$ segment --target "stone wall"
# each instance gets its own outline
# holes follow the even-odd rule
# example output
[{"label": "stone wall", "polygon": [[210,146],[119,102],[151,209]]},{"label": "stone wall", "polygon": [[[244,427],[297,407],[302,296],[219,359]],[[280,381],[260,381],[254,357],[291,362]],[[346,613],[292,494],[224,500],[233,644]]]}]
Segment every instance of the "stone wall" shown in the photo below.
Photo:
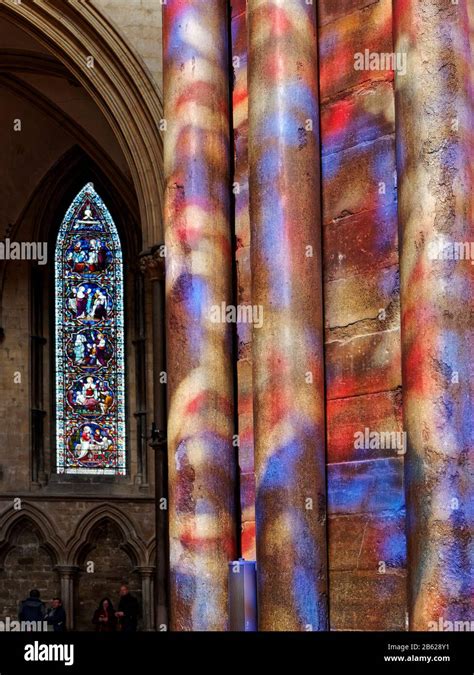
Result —
[{"label": "stone wall", "polygon": [[52,597],[60,596],[60,587],[58,574],[54,570],[54,562],[51,557],[41,544],[40,538],[32,525],[23,523],[11,534],[11,547],[4,560],[0,575],[0,615],[3,621],[7,617],[17,620],[20,602],[29,596],[30,590],[35,589],[39,590],[41,599],[48,604]]},{"label": "stone wall", "polygon": [[330,592],[330,613],[332,629],[381,630],[403,630],[405,623],[405,560],[403,462],[402,448],[355,447],[356,432],[401,432],[401,380],[399,314],[399,280],[397,246],[397,198],[395,166],[393,71],[383,70],[355,70],[355,54],[367,49],[376,53],[392,53],[392,1],[348,1],[335,3],[326,1],[319,2],[319,32],[323,195],[325,306],[326,331],[326,369]]},{"label": "stone wall", "polygon": [[102,597],[109,596],[116,606],[121,583],[127,582],[131,591],[143,605],[140,568],[151,569],[155,563],[155,511],[153,500],[119,501],[91,500],[76,498],[62,500],[38,498],[22,498],[21,502],[0,498],[0,617],[17,615],[19,601],[28,595],[30,588],[40,589],[42,599],[47,602],[54,596],[61,596],[62,591],[57,566],[74,569],[74,581],[73,585],[75,628],[79,630],[92,630],[92,615]]},{"label": "stone wall", "polygon": [[141,606],[141,588],[139,575],[133,571],[134,566],[129,556],[121,547],[123,543],[123,535],[116,526],[107,521],[97,526],[90,541],[90,545],[81,557],[77,583],[77,630],[93,630],[92,621],[93,614],[102,598],[109,597],[116,611],[118,609],[119,595],[119,588],[122,583],[127,583],[131,592],[139,601]]},{"label": "stone wall", "polygon": [[92,4],[96,6],[119,31],[128,42],[135,52],[137,57],[145,63],[150,74],[160,90],[162,89],[162,12],[162,3],[158,0],[92,0]]}]

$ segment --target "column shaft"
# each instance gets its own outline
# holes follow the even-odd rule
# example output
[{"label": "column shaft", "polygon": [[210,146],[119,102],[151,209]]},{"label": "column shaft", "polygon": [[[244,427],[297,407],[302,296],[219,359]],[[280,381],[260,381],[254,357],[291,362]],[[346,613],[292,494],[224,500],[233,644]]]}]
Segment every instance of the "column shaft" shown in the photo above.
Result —
[{"label": "column shaft", "polygon": [[168,530],[168,483],[166,437],[166,380],[164,376],[166,371],[165,358],[165,317],[164,260],[162,246],[158,245],[141,259],[141,268],[151,284],[152,298],[153,371],[153,431],[150,445],[155,452],[156,548],[156,577],[155,581],[156,603],[156,624],[158,630],[168,630],[169,537]]},{"label": "column shaft", "polygon": [[155,627],[155,614],[154,579],[156,571],[154,567],[150,566],[148,567],[138,567],[137,570],[140,573],[142,589],[142,617],[143,631],[153,631]]},{"label": "column shaft", "polygon": [[62,565],[58,565],[56,568],[60,577],[60,590],[62,602],[66,613],[66,626],[68,631],[74,630],[75,626],[74,590],[74,583],[78,569],[76,566]]},{"label": "column shaft", "polygon": [[406,74],[398,73],[396,80],[397,142],[401,267],[402,345],[404,424],[407,432],[406,481],[410,630],[442,629],[442,621],[474,620],[474,580],[472,569],[474,419],[472,365],[474,361],[473,319],[474,241],[472,161],[472,136],[474,125],[472,106],[472,63],[466,2],[455,4],[449,0],[406,0],[402,3],[394,3],[396,51],[407,56]]},{"label": "column shaft", "polygon": [[263,326],[254,325],[253,338],[254,414],[256,482],[256,523],[260,629],[266,630],[327,630],[327,582],[325,457],[320,177],[317,46],[315,5],[277,0],[248,0],[249,41],[249,137],[252,298],[254,311],[263,311]]},{"label": "column shaft", "polygon": [[163,380],[163,374],[166,368],[165,331],[164,321],[165,305],[164,275],[153,280],[153,323],[154,355],[153,359],[154,367],[154,420],[157,428],[163,435],[161,441],[155,444],[155,483],[156,505],[156,578],[157,630],[163,630],[163,626],[168,626],[168,607],[169,549],[168,510],[165,505],[168,501],[168,479],[166,441],[166,384]]},{"label": "column shaft", "polygon": [[235,463],[233,449],[233,377],[231,332],[229,324],[214,312],[230,302],[232,259],[230,237],[229,78],[227,32],[227,3],[220,0],[169,0],[163,7],[164,33],[164,95],[167,129],[164,133],[165,157],[165,213],[169,468],[170,526],[171,628],[175,630],[225,630],[228,626],[227,562],[235,555],[235,525],[234,502]]}]

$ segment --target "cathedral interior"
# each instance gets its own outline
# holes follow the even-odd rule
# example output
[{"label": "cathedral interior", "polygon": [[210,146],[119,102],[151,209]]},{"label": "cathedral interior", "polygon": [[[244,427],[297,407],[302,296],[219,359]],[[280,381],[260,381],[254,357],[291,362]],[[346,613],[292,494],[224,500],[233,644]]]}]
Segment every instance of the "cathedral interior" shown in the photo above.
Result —
[{"label": "cathedral interior", "polygon": [[167,0],[0,0],[0,148],[0,617],[17,617],[20,602],[36,587],[44,600],[61,597],[69,630],[92,631],[92,617],[101,597],[116,599],[124,582],[140,605],[139,631],[227,631],[233,628],[232,562],[256,562],[259,631],[427,631],[447,621],[474,623],[473,464],[473,287],[474,283],[473,88],[474,6],[441,0]]}]

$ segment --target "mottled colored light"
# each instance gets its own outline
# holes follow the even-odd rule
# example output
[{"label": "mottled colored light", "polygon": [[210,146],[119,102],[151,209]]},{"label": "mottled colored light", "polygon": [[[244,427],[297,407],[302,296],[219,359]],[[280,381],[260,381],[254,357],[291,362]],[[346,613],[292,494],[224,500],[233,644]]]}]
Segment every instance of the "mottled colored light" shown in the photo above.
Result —
[{"label": "mottled colored light", "polygon": [[320,228],[319,128],[317,82],[317,47],[315,7],[301,2],[283,2],[279,0],[248,0],[249,43],[249,127],[250,211],[252,246],[252,303],[263,308],[264,319],[262,328],[254,328],[252,341],[255,430],[256,524],[259,596],[259,625],[261,630],[327,630],[325,464],[324,439],[324,400]]},{"label": "mottled colored light", "polygon": [[166,129],[164,136],[166,189],[165,216],[168,376],[169,406],[168,433],[169,455],[171,604],[171,627],[176,630],[226,630],[228,624],[227,562],[235,557],[234,490],[235,480],[235,450],[232,445],[233,427],[233,398],[230,326],[225,323],[212,323],[211,307],[231,302],[231,259],[229,201],[230,189],[229,162],[229,77],[227,49],[227,7],[221,0],[169,0],[163,8],[164,32],[164,90]]},{"label": "mottled colored light", "polygon": [[473,312],[474,267],[469,259],[436,260],[432,246],[439,236],[450,242],[474,242],[472,161],[474,121],[472,91],[473,62],[466,3],[420,3],[414,0],[406,0],[395,6],[396,49],[408,53],[407,75],[397,76],[397,153],[399,164],[399,209],[401,244],[401,284],[404,422],[408,435],[406,476],[410,629],[424,631],[440,621],[474,621],[473,515],[474,475],[473,459],[474,431],[472,365],[474,361]]}]

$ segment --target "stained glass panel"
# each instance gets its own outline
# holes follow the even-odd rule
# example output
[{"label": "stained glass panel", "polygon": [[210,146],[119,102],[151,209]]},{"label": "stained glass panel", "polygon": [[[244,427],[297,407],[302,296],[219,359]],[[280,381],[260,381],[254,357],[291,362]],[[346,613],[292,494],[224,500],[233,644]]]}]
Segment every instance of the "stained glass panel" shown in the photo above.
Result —
[{"label": "stained glass panel", "polygon": [[125,427],[123,279],[123,266],[121,245],[112,217],[90,182],[81,191],[70,206],[59,231],[56,248],[55,265],[56,329],[56,432],[58,473],[79,474],[126,474]]}]

